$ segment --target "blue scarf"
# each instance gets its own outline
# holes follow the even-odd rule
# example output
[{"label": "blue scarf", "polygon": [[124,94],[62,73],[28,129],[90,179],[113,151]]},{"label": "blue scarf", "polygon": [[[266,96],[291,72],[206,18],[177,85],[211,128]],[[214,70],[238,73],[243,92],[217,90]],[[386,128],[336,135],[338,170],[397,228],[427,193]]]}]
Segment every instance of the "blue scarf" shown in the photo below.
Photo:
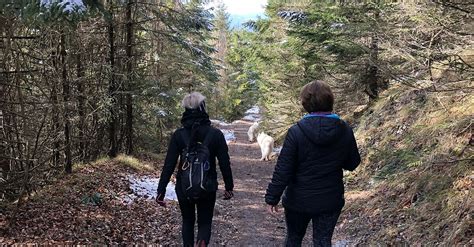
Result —
[{"label": "blue scarf", "polygon": [[339,120],[340,118],[337,114],[333,113],[309,113],[305,115],[304,115],[303,119],[305,119],[315,117],[326,117],[330,118],[337,119]]}]

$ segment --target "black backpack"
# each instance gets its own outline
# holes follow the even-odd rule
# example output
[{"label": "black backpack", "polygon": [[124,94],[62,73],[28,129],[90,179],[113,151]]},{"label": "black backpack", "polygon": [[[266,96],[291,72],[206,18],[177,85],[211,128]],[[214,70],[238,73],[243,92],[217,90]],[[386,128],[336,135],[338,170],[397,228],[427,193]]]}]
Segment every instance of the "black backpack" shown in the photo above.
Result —
[{"label": "black backpack", "polygon": [[[193,141],[196,132],[198,128],[192,129],[192,131],[186,146],[182,151],[181,155],[178,175],[180,178],[183,191],[186,197],[191,201],[200,199],[209,189],[209,181],[208,175],[210,167],[209,156],[210,158],[210,152],[208,148],[211,140],[212,132],[211,130],[208,131],[202,143]],[[185,143],[188,138],[184,137]],[[184,135],[186,131],[182,131],[183,135]]]}]

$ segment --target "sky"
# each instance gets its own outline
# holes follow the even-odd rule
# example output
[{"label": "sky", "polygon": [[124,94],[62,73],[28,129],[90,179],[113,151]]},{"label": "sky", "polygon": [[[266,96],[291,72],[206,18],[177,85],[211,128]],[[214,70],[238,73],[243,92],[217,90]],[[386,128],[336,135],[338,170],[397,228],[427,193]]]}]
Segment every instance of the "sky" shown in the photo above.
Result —
[{"label": "sky", "polygon": [[209,7],[216,7],[220,1],[221,1],[225,4],[227,8],[227,12],[230,13],[232,26],[236,27],[245,22],[251,19],[255,19],[258,15],[263,17],[266,4],[267,4],[267,0],[214,0],[209,4]]}]

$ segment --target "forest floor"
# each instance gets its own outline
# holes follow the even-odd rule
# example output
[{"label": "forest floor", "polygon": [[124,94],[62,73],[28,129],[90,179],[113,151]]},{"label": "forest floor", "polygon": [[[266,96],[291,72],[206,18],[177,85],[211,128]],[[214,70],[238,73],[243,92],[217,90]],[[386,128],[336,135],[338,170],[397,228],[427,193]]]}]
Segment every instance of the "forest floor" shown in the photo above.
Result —
[{"label": "forest floor", "polygon": [[[179,245],[181,241],[180,236],[180,217],[177,202],[170,201],[167,208],[160,207],[149,197],[134,197],[130,200],[126,199],[131,192],[129,176],[153,177],[158,178],[160,170],[156,158],[142,158],[138,159],[122,156],[116,159],[100,161],[77,168],[74,174],[62,178],[41,190],[29,200],[0,214],[0,243],[57,244],[91,244],[158,243],[164,245]],[[231,200],[222,200],[222,192],[218,191],[211,242],[211,246],[282,246],[285,236],[285,225],[283,213],[272,215],[266,212],[264,200],[265,190],[271,178],[275,161],[260,161],[260,150],[257,143],[250,143],[247,139],[247,131],[252,122],[239,120],[231,125],[220,127],[234,132],[236,139],[229,144],[235,187],[235,197]],[[344,239],[342,229],[337,228],[334,239],[336,246],[345,246],[351,243]],[[311,245],[311,226],[309,226],[304,242],[307,247]]]}]

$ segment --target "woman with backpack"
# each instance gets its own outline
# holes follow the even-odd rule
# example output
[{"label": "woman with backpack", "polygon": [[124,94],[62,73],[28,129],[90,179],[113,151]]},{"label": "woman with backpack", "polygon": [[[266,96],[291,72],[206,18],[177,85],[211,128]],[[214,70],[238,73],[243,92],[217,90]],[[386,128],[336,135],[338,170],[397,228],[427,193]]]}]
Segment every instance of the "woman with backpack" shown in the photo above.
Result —
[{"label": "woman with backpack", "polygon": [[289,129],[276,165],[271,182],[266,191],[265,199],[269,213],[278,212],[278,204],[284,192],[282,203],[285,210],[285,216],[287,228],[286,246],[301,246],[308,224],[312,220],[313,228],[313,246],[331,246],[331,241],[334,229],[344,204],[344,198],[343,169],[352,171],[360,164],[360,156],[352,129],[333,112],[334,96],[329,86],[321,81],[313,81],[303,87],[300,95],[301,103],[307,114],[296,124]]},{"label": "woman with backpack", "polygon": [[196,221],[196,208],[197,212],[198,233],[195,246],[207,246],[210,240],[212,220],[216,198],[216,192],[218,187],[216,167],[216,157],[218,161],[225,185],[224,199],[228,200],[233,197],[233,181],[227,144],[223,134],[220,130],[213,128],[206,112],[205,97],[196,91],[183,97],[182,105],[185,109],[181,120],[182,128],[177,129],[172,136],[169,145],[158,187],[156,201],[162,206],[166,206],[164,199],[167,185],[178,163],[176,187],[176,192],[182,217],[182,237],[184,246],[194,246],[194,225]]}]

